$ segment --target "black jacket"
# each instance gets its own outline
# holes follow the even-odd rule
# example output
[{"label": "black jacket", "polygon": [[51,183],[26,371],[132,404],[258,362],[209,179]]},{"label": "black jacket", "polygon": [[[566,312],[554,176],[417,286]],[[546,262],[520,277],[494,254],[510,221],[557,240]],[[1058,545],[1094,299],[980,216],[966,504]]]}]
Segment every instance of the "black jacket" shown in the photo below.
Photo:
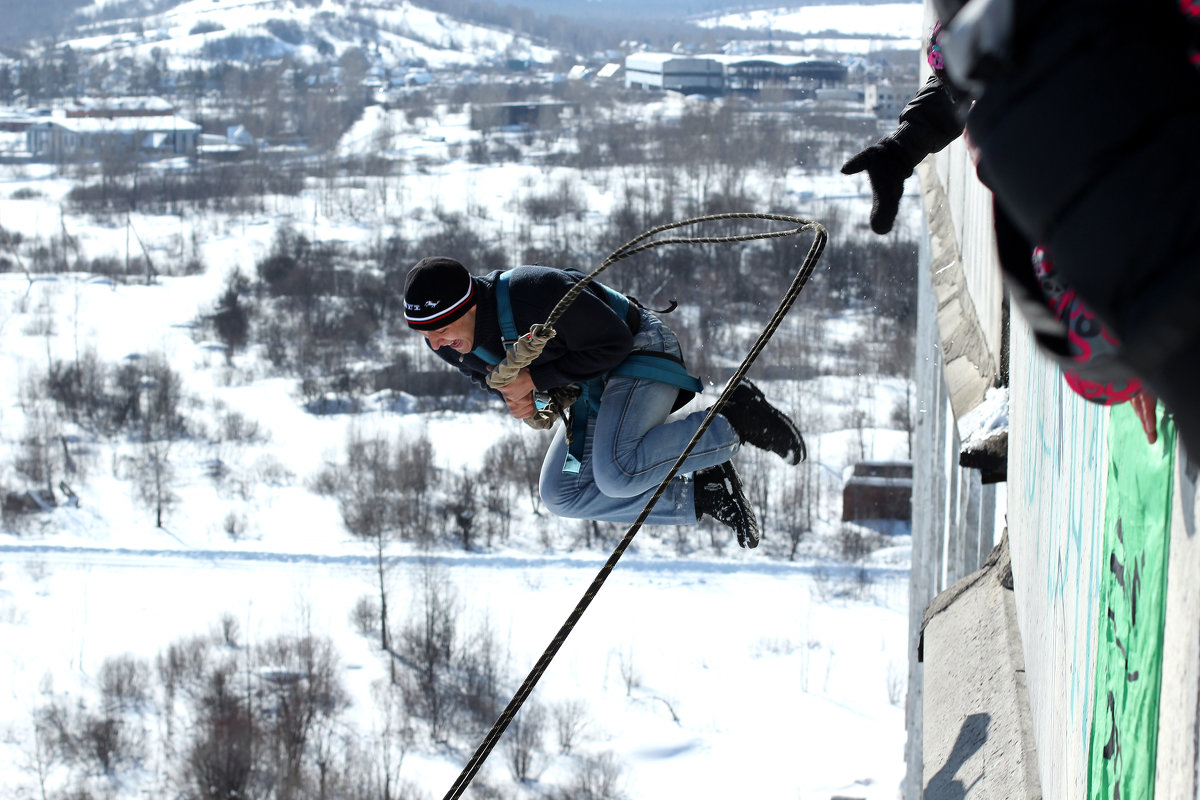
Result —
[{"label": "black jacket", "polygon": [[939,152],[962,134],[969,104],[950,87],[944,85],[938,77],[931,75],[924,85],[908,103],[899,115],[899,125],[889,136],[903,154],[908,166],[914,168],[929,154]]},{"label": "black jacket", "polygon": [[[537,389],[545,390],[590,380],[608,373],[625,359],[633,349],[633,335],[625,319],[612,310],[596,289],[590,286],[568,308],[554,325],[557,334],[528,370]],[[517,334],[524,334],[536,323],[543,323],[577,279],[564,270],[540,266],[521,266],[512,270],[509,280],[509,295]],[[502,357],[504,353],[496,296],[497,271],[473,279],[477,295],[475,335],[474,344]],[[483,388],[491,390],[485,381],[491,364],[474,354],[461,355],[449,347],[436,350],[437,355],[460,370]]]},{"label": "black jacket", "polygon": [[[1008,49],[998,58],[981,59],[966,129],[977,158],[977,172],[1022,237],[1048,246],[1060,275],[1122,342],[1121,356],[1175,413],[1180,431],[1193,457],[1200,452],[1200,280],[1200,77],[1194,62],[1200,19],[1176,0],[992,0],[995,7],[1009,3],[1013,24]],[[949,22],[963,3],[954,0],[934,0],[941,19]],[[959,65],[959,74],[971,74],[969,59]]]}]

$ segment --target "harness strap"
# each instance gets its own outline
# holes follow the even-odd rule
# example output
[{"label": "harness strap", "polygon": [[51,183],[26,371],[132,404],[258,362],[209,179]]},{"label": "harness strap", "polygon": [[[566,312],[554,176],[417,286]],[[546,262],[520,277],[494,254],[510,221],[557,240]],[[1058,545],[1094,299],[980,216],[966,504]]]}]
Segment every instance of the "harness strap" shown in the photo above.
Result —
[{"label": "harness strap", "polygon": [[704,390],[699,379],[689,374],[683,362],[668,354],[651,351],[634,351],[611,372],[611,376],[642,378],[653,380],[671,385],[694,394],[700,393]]},{"label": "harness strap", "polygon": [[502,362],[503,358],[497,355],[487,348],[480,346],[476,346],[472,349],[471,353],[487,363],[494,366],[498,365]]},{"label": "harness strap", "polygon": [[[629,355],[609,373],[580,384],[581,394],[570,408],[570,418],[567,428],[568,452],[563,469],[564,473],[577,474],[581,467],[588,420],[598,412],[605,385],[611,376],[651,380],[677,387],[682,391],[674,408],[680,407],[703,389],[699,379],[689,374],[682,361],[668,354],[649,351],[635,351]],[[509,285],[511,270],[499,274],[496,286],[497,307],[502,339],[506,350],[511,349],[519,337],[511,305]],[[624,320],[634,334],[640,326],[640,309],[631,302],[628,297],[603,284],[593,281],[592,285],[601,289],[609,307]],[[485,348],[476,347],[472,352],[490,364],[499,364],[501,359]]]},{"label": "harness strap", "polygon": [[511,272],[506,270],[499,275],[496,286],[497,302],[502,339],[506,350],[510,349],[519,337],[519,333],[516,327],[510,299],[509,280]]},{"label": "harness strap", "polygon": [[[516,328],[511,306],[508,278],[510,274],[506,271],[500,274],[496,287],[497,303],[502,341],[505,351],[511,350],[519,336]],[[494,366],[500,364],[503,360],[502,356],[481,345],[476,345],[471,352],[485,362]]]},{"label": "harness strap", "polygon": [[583,385],[580,397],[570,409],[570,422],[568,442],[568,453],[562,470],[569,474],[578,474],[582,461],[588,421],[598,413],[603,392],[608,380],[613,377],[624,377],[650,380],[677,387],[680,391],[672,410],[677,409],[688,402],[696,394],[702,392],[702,385],[699,379],[689,374],[681,361],[669,354],[652,351],[634,351],[608,374],[589,381]]}]

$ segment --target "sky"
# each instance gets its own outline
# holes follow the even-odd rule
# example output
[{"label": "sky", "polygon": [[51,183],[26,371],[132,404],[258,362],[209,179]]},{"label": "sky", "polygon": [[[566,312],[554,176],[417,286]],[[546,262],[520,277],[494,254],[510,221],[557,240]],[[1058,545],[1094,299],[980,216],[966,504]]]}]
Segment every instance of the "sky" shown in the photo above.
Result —
[{"label": "sky", "polygon": [[[412,414],[381,398],[361,415],[314,416],[304,412],[294,380],[270,376],[253,354],[240,355],[229,368],[215,344],[197,335],[195,318],[211,306],[230,270],[252,273],[281,225],[294,225],[317,240],[370,241],[404,208],[408,225],[430,224],[416,209],[462,210],[501,228],[516,224],[513,195],[556,177],[541,167],[488,167],[452,161],[406,178],[388,212],[361,202],[371,189],[337,204],[318,192],[274,201],[264,213],[129,217],[139,237],[164,258],[197,242],[208,271],[198,276],[160,278],[153,286],[118,285],[83,275],[0,275],[0,464],[10,464],[28,420],[20,386],[52,358],[70,358],[81,341],[107,362],[145,353],[164,353],[205,415],[220,407],[236,409],[263,426],[267,441],[222,454],[244,482],[240,495],[216,487],[203,473],[212,450],[198,442],[178,452],[180,502],[162,530],[136,501],[121,468],[122,443],[100,443],[92,471],[72,484],[80,503],[39,516],[30,530],[0,536],[0,797],[36,797],[37,780],[31,768],[33,709],[50,696],[92,699],[102,660],[125,653],[152,660],[172,640],[213,632],[222,614],[234,615],[248,644],[282,633],[314,632],[335,642],[351,697],[350,724],[366,732],[378,723],[370,686],[386,674],[381,654],[348,621],[353,603],[372,592],[371,550],[347,535],[333,500],[311,493],[308,481],[328,462],[339,458],[349,432],[429,434],[445,474],[482,466],[486,445],[522,427],[500,412]],[[735,547],[675,555],[669,532],[643,530],[546,674],[532,698],[547,705],[580,699],[590,720],[581,749],[616,755],[626,797],[896,798],[904,771],[908,536],[897,536],[858,572],[814,549],[794,563]],[[437,551],[468,624],[492,626],[507,652],[511,677],[523,678],[598,570],[608,550],[568,550],[572,524],[535,515],[526,505],[517,510],[512,539],[487,552]],[[760,383],[771,397],[828,405],[827,426],[804,432],[827,489],[819,511],[819,533],[827,535],[840,527],[840,483],[855,458],[854,433],[838,423],[840,411],[863,400],[880,429],[865,432],[869,458],[906,459],[907,442],[886,420],[905,388],[899,381],[825,378]],[[89,256],[123,256],[126,227],[64,213],[60,201],[71,182],[40,168],[0,166],[0,225],[28,237],[49,237],[66,227]],[[404,776],[432,798],[448,790],[476,742],[451,751],[421,742],[405,758]],[[437,154],[469,135],[463,115],[445,114],[410,125],[397,115],[388,121],[397,151]],[[849,220],[867,215],[869,198],[860,177],[790,175],[794,196],[841,203]],[[394,547],[396,607],[407,610],[422,560],[418,551]],[[614,199],[614,176],[586,175],[589,216],[600,222]],[[497,751],[479,777],[528,798],[539,787],[516,787]],[[111,786],[115,800],[132,800],[157,778],[149,769]],[[551,753],[540,776],[541,788],[565,780],[573,758]],[[342,142],[348,152],[364,146],[381,122],[376,108]],[[831,335],[853,339],[869,320],[846,314]],[[223,530],[230,514],[242,519],[245,535],[235,542]],[[780,480],[780,467],[746,474],[747,482]],[[916,225],[915,205],[906,198],[901,224]],[[669,113],[675,98],[646,113]]]}]

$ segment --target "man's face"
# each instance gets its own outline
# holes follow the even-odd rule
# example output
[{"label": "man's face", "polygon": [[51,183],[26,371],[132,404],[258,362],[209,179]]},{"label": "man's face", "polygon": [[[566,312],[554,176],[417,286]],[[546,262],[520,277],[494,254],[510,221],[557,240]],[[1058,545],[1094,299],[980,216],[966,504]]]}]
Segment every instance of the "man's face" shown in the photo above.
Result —
[{"label": "man's face", "polygon": [[444,347],[448,347],[462,354],[470,353],[473,348],[476,316],[476,310],[473,306],[460,318],[442,328],[429,331],[419,331],[427,340],[432,348],[436,350]]}]

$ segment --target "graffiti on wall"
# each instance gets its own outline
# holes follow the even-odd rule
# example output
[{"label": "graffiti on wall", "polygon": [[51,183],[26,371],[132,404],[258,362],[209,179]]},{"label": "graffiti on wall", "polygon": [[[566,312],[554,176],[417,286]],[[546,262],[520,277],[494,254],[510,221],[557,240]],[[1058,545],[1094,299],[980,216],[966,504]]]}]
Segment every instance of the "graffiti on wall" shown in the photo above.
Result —
[{"label": "graffiti on wall", "polygon": [[[1044,658],[1066,660],[1061,673],[1066,684],[1067,720],[1077,720],[1075,730],[1080,754],[1087,746],[1087,722],[1092,658],[1097,634],[1095,609],[1099,601],[1100,548],[1103,513],[1102,479],[1107,453],[1105,438],[1107,409],[1085,402],[1067,390],[1060,370],[1028,344],[1026,368],[1019,373],[1029,384],[1024,393],[1028,408],[1021,416],[1024,424],[1018,427],[1024,441],[1012,451],[1022,458],[1019,470],[1010,469],[1010,478],[1018,481],[1019,494],[1010,511],[1022,535],[1033,538],[1032,543],[1016,542],[1032,560],[1032,573],[1044,583],[1043,620],[1052,627],[1059,651],[1043,654]],[[1047,685],[1045,689],[1056,703],[1062,693]]]}]

